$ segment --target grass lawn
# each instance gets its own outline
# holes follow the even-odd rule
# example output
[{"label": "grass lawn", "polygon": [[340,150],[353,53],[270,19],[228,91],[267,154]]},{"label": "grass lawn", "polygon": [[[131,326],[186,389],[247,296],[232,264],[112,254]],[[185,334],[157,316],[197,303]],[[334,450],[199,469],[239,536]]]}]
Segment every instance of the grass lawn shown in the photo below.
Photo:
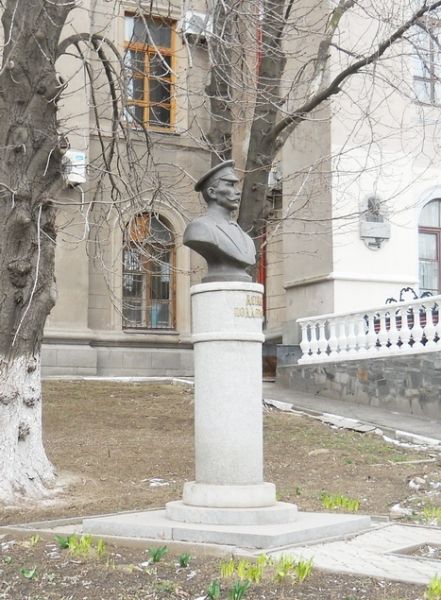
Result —
[{"label": "grass lawn", "polygon": [[[68,516],[76,516],[163,506],[169,500],[180,499],[183,483],[194,478],[192,389],[186,386],[90,381],[45,381],[44,386],[44,434],[47,451],[62,480],[70,483],[57,498],[36,506],[0,508],[0,524],[5,525]],[[398,503],[413,510],[413,519],[441,520],[441,458],[432,452],[401,448],[384,442],[381,436],[334,429],[312,418],[269,410],[264,416],[265,480],[276,483],[279,500],[295,502],[302,511],[336,510],[357,510],[362,513],[388,515],[392,506]],[[170,598],[194,600],[206,598],[209,590],[215,595],[219,580],[221,600],[240,600],[241,578],[247,578],[247,567],[235,564],[233,573],[226,574],[225,563],[228,559],[194,553],[187,566],[179,566],[179,554],[169,549],[157,563],[152,562],[147,545],[134,548],[106,546],[99,551],[96,540],[81,552],[61,547],[55,539],[23,538],[9,535],[0,538],[0,600],[140,600]],[[422,587],[319,572],[313,568],[311,575],[301,582],[294,566],[268,565],[262,569],[260,581],[252,584],[243,597],[258,600],[270,599],[411,600],[422,599],[425,591]],[[408,483],[418,481],[419,490]],[[332,498],[337,500],[334,510]]]}]

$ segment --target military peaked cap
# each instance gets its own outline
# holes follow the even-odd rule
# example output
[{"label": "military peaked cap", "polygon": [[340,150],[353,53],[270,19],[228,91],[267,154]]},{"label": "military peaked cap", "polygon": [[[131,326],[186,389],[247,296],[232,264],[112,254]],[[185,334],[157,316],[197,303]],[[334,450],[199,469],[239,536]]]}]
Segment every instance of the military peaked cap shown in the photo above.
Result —
[{"label": "military peaked cap", "polygon": [[212,168],[203,175],[196,183],[194,189],[198,192],[203,188],[205,184],[213,175],[222,170],[226,168],[230,167],[234,168],[234,160],[228,160],[218,164]]}]

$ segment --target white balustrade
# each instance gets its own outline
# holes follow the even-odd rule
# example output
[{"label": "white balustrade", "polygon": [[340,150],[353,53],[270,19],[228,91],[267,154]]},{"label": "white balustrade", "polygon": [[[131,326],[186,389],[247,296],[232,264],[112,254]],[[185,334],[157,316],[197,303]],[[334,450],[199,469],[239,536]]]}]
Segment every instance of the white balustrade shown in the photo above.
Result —
[{"label": "white balustrade", "polygon": [[301,328],[302,336],[300,347],[303,353],[300,364],[328,362],[436,351],[441,350],[441,321],[439,313],[441,306],[441,295],[403,302],[389,304],[350,313],[337,313],[304,318],[297,321]]}]

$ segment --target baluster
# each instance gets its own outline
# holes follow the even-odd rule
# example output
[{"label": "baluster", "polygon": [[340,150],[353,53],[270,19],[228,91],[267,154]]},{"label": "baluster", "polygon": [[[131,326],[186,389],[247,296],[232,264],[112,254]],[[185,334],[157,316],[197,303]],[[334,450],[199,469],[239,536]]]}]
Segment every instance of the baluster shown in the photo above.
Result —
[{"label": "baluster", "polygon": [[401,319],[401,326],[399,330],[399,335],[401,343],[400,352],[409,353],[412,349],[412,345],[410,344],[411,338],[411,331],[409,327],[408,319],[409,319],[408,307],[404,306],[399,308]]},{"label": "baluster", "polygon": [[337,334],[339,347],[338,350],[338,355],[343,359],[346,355],[348,351],[348,343],[346,331],[346,321],[344,317],[340,317],[336,323],[337,327]]},{"label": "baluster", "polygon": [[378,354],[378,348],[377,344],[378,338],[377,332],[375,326],[376,313],[371,313],[367,314],[368,322],[367,326],[368,328],[367,335],[368,355],[374,356]]},{"label": "baluster", "polygon": [[397,327],[397,322],[398,316],[397,311],[391,311],[389,314],[390,323],[389,334],[389,340],[390,344],[389,348],[389,352],[394,353],[399,353],[398,339],[399,341],[399,333]]},{"label": "baluster", "polygon": [[328,342],[329,347],[330,351],[329,358],[335,358],[339,356],[339,351],[338,353],[339,345],[339,339],[337,335],[337,330],[338,322],[333,319],[329,321],[330,332],[330,336]]},{"label": "baluster", "polygon": [[441,321],[439,315],[439,308],[437,303],[434,303],[433,307],[432,308],[432,321],[434,324],[434,337],[438,348],[441,346]]},{"label": "baluster", "polygon": [[302,352],[302,356],[298,362],[303,363],[310,362],[310,343],[308,335],[308,331],[310,328],[310,323],[306,322],[300,323],[302,335],[300,345]]},{"label": "baluster", "polygon": [[413,312],[413,326],[411,332],[412,337],[413,341],[412,350],[414,352],[420,352],[424,349],[424,345],[422,342],[424,330],[421,323],[421,318],[422,314],[420,309],[421,307],[414,304],[412,314]]},{"label": "baluster", "polygon": [[355,324],[353,316],[349,316],[347,321],[348,327],[348,334],[347,338],[348,350],[348,358],[357,358],[357,352],[356,348],[357,344],[357,339],[355,333]]},{"label": "baluster", "polygon": [[366,323],[365,319],[361,316],[357,316],[356,327],[356,342],[358,350],[358,355],[363,358],[367,353],[367,345],[368,341],[367,338]]},{"label": "baluster", "polygon": [[389,339],[387,327],[386,322],[386,314],[390,314],[384,309],[380,311],[380,327],[378,336],[378,340],[380,344],[379,352],[382,354],[386,354],[388,350],[387,343]]},{"label": "baluster", "polygon": [[310,358],[312,362],[318,360],[318,349],[319,347],[317,333],[317,323],[315,322],[311,322],[310,331],[310,346],[311,354]]},{"label": "baluster", "polygon": [[434,318],[432,310],[433,310],[433,306],[428,306],[430,307],[425,306],[425,313],[426,321],[424,329],[424,333],[426,338],[425,349],[433,349],[438,346],[434,340],[435,336],[435,329]]},{"label": "baluster", "polygon": [[326,321],[322,320],[318,322],[318,351],[320,359],[326,359],[328,355],[327,351],[328,347],[328,342],[326,337],[325,328],[325,322]]},{"label": "baluster", "polygon": [[340,318],[336,320],[336,333],[338,342],[338,346],[337,350],[339,357],[342,357],[346,352],[347,347],[346,338],[345,325],[344,321]]}]

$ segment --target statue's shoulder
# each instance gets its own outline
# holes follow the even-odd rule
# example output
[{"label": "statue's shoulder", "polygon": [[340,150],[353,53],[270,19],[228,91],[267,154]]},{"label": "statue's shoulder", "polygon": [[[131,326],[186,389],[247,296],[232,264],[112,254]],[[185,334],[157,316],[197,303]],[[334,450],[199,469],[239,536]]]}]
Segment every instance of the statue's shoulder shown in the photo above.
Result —
[{"label": "statue's shoulder", "polygon": [[208,241],[212,241],[215,235],[216,231],[216,225],[212,219],[208,218],[204,215],[195,219],[187,225],[184,234],[184,243],[189,240]]}]

